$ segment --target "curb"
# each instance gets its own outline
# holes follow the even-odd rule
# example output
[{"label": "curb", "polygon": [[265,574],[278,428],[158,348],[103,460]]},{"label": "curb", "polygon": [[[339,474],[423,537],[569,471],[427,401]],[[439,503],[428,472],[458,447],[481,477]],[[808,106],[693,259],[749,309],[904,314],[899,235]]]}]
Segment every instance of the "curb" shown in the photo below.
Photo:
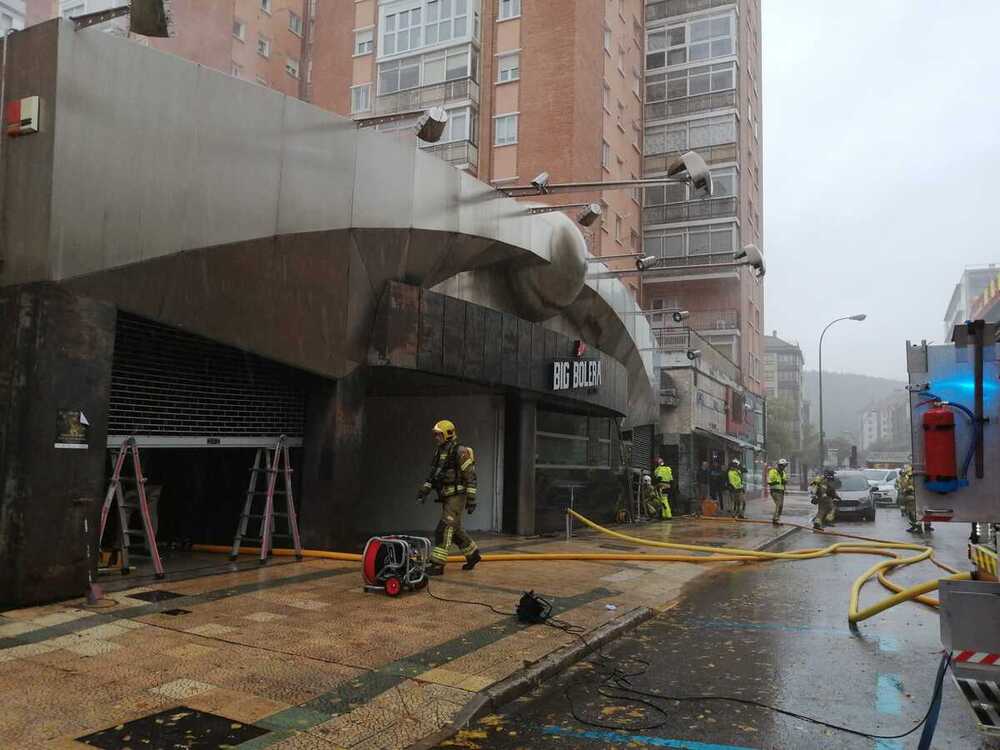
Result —
[{"label": "curb", "polygon": [[507,678],[480,692],[472,698],[446,727],[410,746],[408,750],[429,750],[450,739],[474,721],[497,710],[504,705],[524,695],[608,643],[656,616],[656,611],[646,607],[638,607],[606,623],[591,633],[572,643],[560,648],[531,665],[516,672]]},{"label": "curb", "polygon": [[801,530],[797,527],[792,527],[783,531],[776,536],[758,545],[754,549],[754,551],[764,551],[788,538],[797,532]]}]

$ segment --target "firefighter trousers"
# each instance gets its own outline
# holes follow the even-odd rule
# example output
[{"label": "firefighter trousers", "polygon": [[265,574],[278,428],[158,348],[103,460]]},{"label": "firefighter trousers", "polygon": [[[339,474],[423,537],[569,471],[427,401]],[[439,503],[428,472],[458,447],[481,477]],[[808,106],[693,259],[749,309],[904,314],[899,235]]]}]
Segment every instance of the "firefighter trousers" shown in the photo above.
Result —
[{"label": "firefighter trousers", "polygon": [[835,517],[835,506],[833,500],[829,498],[824,498],[817,501],[817,513],[813,522],[814,527],[822,529],[825,525],[834,523]]},{"label": "firefighter trousers", "polygon": [[435,544],[431,553],[432,562],[442,565],[446,564],[450,548],[453,543],[458,547],[461,553],[468,559],[477,551],[477,546],[468,534],[462,527],[462,518],[466,511],[467,503],[467,497],[464,493],[450,496],[442,499],[441,518],[435,530]]},{"label": "firefighter trousers", "polygon": [[775,507],[773,517],[773,521],[779,521],[782,513],[785,494],[785,490],[783,489],[771,488],[771,496]]},{"label": "firefighter trousers", "polygon": [[729,492],[730,504],[729,512],[735,517],[744,518],[745,510],[745,495],[743,489],[736,489],[730,488]]}]

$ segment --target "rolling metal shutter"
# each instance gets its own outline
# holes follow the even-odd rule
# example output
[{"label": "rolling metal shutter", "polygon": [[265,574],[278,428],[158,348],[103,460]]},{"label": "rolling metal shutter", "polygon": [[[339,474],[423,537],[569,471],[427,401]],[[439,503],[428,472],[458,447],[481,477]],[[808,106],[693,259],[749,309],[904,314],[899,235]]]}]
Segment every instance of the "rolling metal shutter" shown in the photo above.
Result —
[{"label": "rolling metal shutter", "polygon": [[652,467],[653,448],[654,428],[653,424],[634,427],[632,431],[632,441],[631,464],[633,468],[648,470]]},{"label": "rolling metal shutter", "polygon": [[125,436],[135,435],[140,445],[164,447],[209,447],[271,445],[283,433],[300,445],[304,424],[305,402],[305,375],[297,370],[187,332],[124,313],[119,313],[115,341],[109,414],[108,445],[118,445]]}]

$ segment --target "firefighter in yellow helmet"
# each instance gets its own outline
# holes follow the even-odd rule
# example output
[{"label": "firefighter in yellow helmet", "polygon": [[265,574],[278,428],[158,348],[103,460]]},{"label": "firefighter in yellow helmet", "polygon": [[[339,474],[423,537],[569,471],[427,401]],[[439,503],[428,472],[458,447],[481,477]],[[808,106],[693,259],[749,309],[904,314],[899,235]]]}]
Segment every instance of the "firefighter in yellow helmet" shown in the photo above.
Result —
[{"label": "firefighter in yellow helmet", "polygon": [[428,571],[428,575],[439,575],[443,573],[452,541],[456,544],[467,560],[462,569],[471,571],[482,558],[475,543],[462,527],[462,512],[473,513],[476,507],[477,482],[473,449],[458,444],[455,424],[444,419],[433,426],[433,438],[436,445],[429,476],[418,492],[418,500],[422,503],[433,489],[437,494],[436,501],[442,504],[441,518],[435,532],[435,544],[431,553],[432,563]]}]

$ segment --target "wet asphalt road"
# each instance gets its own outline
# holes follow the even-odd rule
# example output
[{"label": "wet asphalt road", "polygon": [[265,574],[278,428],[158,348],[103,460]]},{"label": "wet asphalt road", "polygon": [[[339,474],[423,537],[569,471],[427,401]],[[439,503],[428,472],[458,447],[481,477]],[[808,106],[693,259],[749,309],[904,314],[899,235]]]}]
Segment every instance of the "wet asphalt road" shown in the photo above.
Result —
[{"label": "wet asphalt road", "polygon": [[[612,664],[626,671],[643,671],[631,681],[640,690],[678,696],[723,695],[747,698],[875,734],[894,735],[910,729],[926,712],[941,651],[937,614],[922,605],[906,603],[864,622],[852,634],[846,619],[850,584],[880,557],[843,555],[806,562],[751,564],[704,576],[685,593],[677,606],[604,649],[605,659],[591,657],[537,691],[508,706],[500,716],[486,718],[448,744],[455,748],[627,748],[658,747],[715,750],[782,748],[894,750],[917,747],[920,730],[901,740],[875,740],[838,732],[762,709],[719,701],[676,702],[653,700],[663,711],[596,693]],[[969,707],[948,676],[934,748],[990,748],[977,730]],[[931,538],[939,560],[966,570],[967,526],[940,524]],[[893,539],[911,539],[897,509],[879,509],[875,523],[839,522],[838,530]],[[834,541],[801,530],[773,549],[786,550],[825,546]],[[803,494],[786,500],[786,519],[806,524],[813,509]],[[938,568],[922,563],[892,577],[908,585],[934,577]],[[873,603],[888,594],[877,582],[866,585],[862,605]],[[755,501],[748,510],[751,517],[765,518],[767,501]],[[607,725],[599,727],[574,719],[572,710],[590,722]]]}]

